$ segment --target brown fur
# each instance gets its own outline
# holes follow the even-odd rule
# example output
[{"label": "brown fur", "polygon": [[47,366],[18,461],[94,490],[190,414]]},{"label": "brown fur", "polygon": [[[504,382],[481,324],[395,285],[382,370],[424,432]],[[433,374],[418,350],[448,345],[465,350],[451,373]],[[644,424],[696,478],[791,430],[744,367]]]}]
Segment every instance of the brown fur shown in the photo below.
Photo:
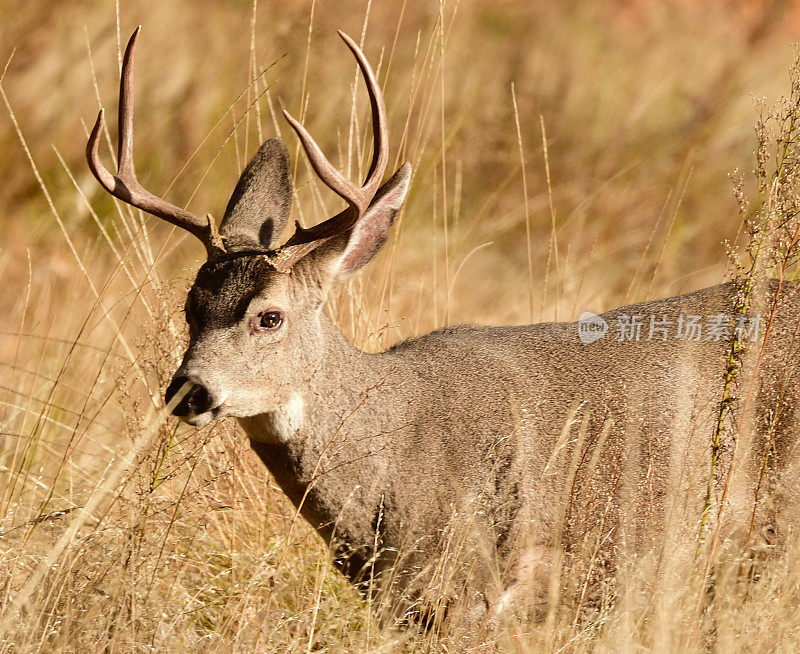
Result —
[{"label": "brown fur", "polygon": [[[355,41],[340,33],[358,62],[367,84],[373,116],[373,159],[364,186],[356,186],[331,165],[301,125],[286,113],[319,177],[349,203],[345,211],[276,245],[289,217],[292,194],[288,152],[278,137],[265,142],[240,176],[217,234],[214,224],[149,193],[136,181],[132,161],[132,61],[138,29],[131,38],[123,61],[120,107],[120,171],[114,177],[99,160],[102,111],[89,139],[86,156],[97,179],[112,195],[198,235],[209,252],[186,302],[191,342],[166,396],[176,413],[195,426],[228,416],[239,418],[256,452],[303,515],[333,547],[340,567],[353,581],[385,591],[395,614],[414,611],[423,618],[443,600],[469,620],[510,610],[537,611],[553,587],[558,587],[562,560],[590,562],[581,582],[572,589],[581,604],[622,565],[621,550],[636,564],[647,565],[659,552],[697,541],[704,506],[715,506],[724,487],[730,500],[722,531],[724,537],[757,530],[779,538],[793,519],[798,411],[795,338],[800,317],[800,285],[785,283],[776,306],[777,284],[765,281],[754,293],[750,314],[775,317],[767,344],[751,341],[734,363],[740,372],[728,387],[730,411],[720,430],[716,428],[729,362],[730,338],[695,342],[676,339],[615,340],[612,334],[591,343],[581,342],[575,322],[511,327],[452,327],[409,340],[377,355],[360,352],[347,341],[323,311],[329,289],[368,263],[384,244],[410,185],[411,167],[405,163],[379,188],[388,160],[386,112],[377,79]],[[627,314],[677,321],[680,315],[734,314],[737,287],[726,284],[677,297],[625,307],[603,315],[609,323]],[[722,436],[718,465],[709,486],[710,445],[716,432]]]},{"label": "brown fur", "polygon": [[[180,372],[230,391],[220,415],[238,416],[255,449],[287,495],[326,540],[335,544],[337,560],[348,577],[358,582],[377,572],[391,577],[398,612],[408,609],[432,580],[454,512],[471,512],[472,529],[487,541],[479,549],[489,573],[473,575],[469,584],[481,612],[499,602],[507,590],[525,595],[514,602],[532,601],[546,589],[546,577],[531,571],[531,555],[548,571],[548,552],[585,547],[602,539],[606,559],[622,541],[642,551],[664,544],[668,525],[678,529],[669,539],[695,539],[704,500],[710,441],[722,391],[728,342],[666,340],[618,342],[610,335],[589,345],[580,342],[576,323],[554,323],[515,327],[451,327],[404,342],[380,354],[364,354],[349,344],[320,307],[319,256],[303,262],[290,274],[279,274],[253,257],[241,257],[197,277],[190,306],[200,324]],[[799,316],[800,286],[785,285],[762,372],[753,423],[760,426],[781,387],[786,395],[777,441],[784,452],[792,448],[796,421],[795,365],[786,352]],[[668,315],[732,313],[735,286],[727,284],[678,297],[622,308],[602,316],[610,322],[620,314]],[[243,328],[248,315],[264,305],[286,308],[286,328],[281,340],[260,343]],[[758,456],[747,464],[733,510],[745,513],[757,479]],[[294,402],[294,424],[281,413]],[[731,455],[727,446],[720,475]],[[776,469],[788,462],[776,456]],[[226,326],[216,316],[230,317]]]}]

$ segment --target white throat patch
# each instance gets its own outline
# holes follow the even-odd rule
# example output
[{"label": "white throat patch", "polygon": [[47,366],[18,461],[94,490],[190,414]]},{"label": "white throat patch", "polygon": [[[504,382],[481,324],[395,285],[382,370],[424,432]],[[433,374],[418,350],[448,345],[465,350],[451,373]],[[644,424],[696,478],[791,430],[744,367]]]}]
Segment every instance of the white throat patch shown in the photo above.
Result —
[{"label": "white throat patch", "polygon": [[251,442],[276,444],[288,442],[304,424],[305,414],[305,407],[303,397],[298,393],[293,393],[285,404],[272,412],[259,414],[246,417],[240,417],[239,421]]},{"label": "white throat patch", "polygon": [[293,393],[290,397],[286,404],[280,407],[275,411],[267,415],[267,430],[274,439],[281,442],[287,442],[301,428],[304,418],[304,402],[302,396],[298,393]]}]

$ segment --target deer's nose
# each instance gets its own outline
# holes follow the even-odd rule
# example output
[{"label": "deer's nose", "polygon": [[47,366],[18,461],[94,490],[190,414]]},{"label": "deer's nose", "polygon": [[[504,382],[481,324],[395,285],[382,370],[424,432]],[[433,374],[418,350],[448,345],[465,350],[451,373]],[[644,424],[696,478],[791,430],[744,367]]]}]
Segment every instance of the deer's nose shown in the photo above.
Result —
[{"label": "deer's nose", "polygon": [[189,387],[185,394],[173,409],[172,414],[179,417],[194,416],[203,414],[213,408],[213,402],[211,394],[207,388],[202,384],[188,377],[182,376],[173,379],[166,390],[165,395],[165,400],[168,405],[170,401],[186,384]]}]

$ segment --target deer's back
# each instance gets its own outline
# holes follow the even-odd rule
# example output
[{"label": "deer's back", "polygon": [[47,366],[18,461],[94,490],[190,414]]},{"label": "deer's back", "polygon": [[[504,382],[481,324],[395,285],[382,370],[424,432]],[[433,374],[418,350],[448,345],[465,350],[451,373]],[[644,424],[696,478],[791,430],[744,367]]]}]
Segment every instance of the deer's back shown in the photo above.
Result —
[{"label": "deer's back", "polygon": [[[703,326],[734,313],[735,285],[726,284],[667,299],[620,308],[600,316],[610,327],[604,337],[587,344],[580,339],[578,323],[552,323],[512,327],[455,326],[400,344],[384,355],[405,371],[400,391],[408,398],[409,435],[395,451],[404,491],[415,497],[408,511],[432,522],[448,512],[442,509],[469,500],[483,506],[502,550],[524,523],[528,539],[547,541],[560,534],[575,547],[588,544],[600,529],[624,531],[629,541],[655,541],[669,524],[692,524],[703,508],[713,440],[723,396],[729,394],[732,413],[723,423],[717,480],[725,477],[736,437],[748,447],[741,448],[744,464],[731,493],[734,507],[745,511],[763,460],[769,430],[780,453],[770,464],[776,472],[789,467],[797,400],[794,358],[788,350],[800,318],[800,290],[796,284],[784,284],[751,399],[747,401],[755,363],[759,358],[775,282],[757,288],[748,316],[762,318],[759,339],[746,335],[741,373],[725,390],[732,338],[700,333],[698,341],[677,335],[677,324],[698,315]],[[625,332],[618,325],[640,315],[641,333]],[[672,323],[672,332],[650,332],[650,316],[662,326]],[[779,404],[783,408],[776,419],[773,409]],[[679,504],[683,515],[670,514]],[[746,403],[749,416],[740,417]]]}]

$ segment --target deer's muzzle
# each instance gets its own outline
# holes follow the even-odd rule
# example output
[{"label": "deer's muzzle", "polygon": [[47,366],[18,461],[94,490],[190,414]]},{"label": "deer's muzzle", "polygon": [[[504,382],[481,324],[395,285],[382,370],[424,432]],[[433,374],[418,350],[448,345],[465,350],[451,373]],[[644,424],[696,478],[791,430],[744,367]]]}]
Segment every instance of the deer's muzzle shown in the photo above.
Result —
[{"label": "deer's muzzle", "polygon": [[165,400],[167,404],[182,390],[186,388],[185,393],[172,410],[172,414],[179,417],[191,417],[201,415],[208,412],[216,406],[213,396],[209,390],[200,381],[184,376],[176,376],[165,391]]}]

